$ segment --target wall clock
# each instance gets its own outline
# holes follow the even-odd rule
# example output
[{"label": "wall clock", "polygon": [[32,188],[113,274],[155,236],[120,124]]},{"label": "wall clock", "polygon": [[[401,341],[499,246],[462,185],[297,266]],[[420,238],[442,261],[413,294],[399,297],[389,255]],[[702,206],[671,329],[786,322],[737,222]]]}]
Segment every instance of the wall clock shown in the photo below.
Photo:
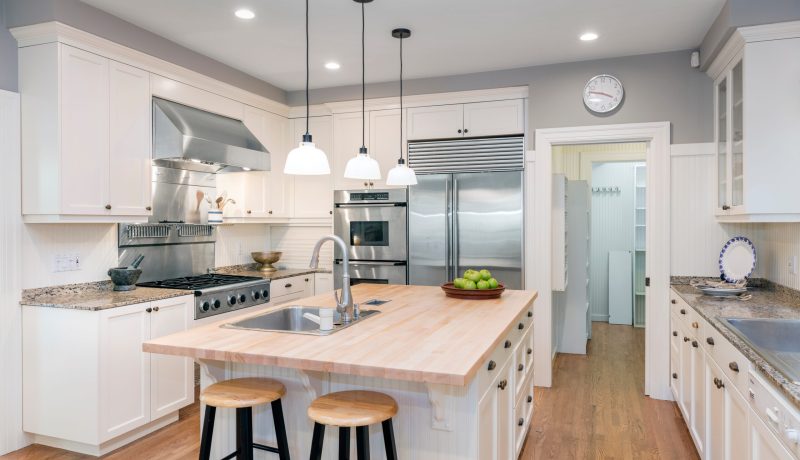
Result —
[{"label": "wall clock", "polygon": [[624,91],[622,83],[616,77],[609,75],[599,75],[590,79],[585,86],[583,92],[583,99],[584,103],[589,110],[595,113],[604,114],[608,113],[618,108],[624,97]]}]

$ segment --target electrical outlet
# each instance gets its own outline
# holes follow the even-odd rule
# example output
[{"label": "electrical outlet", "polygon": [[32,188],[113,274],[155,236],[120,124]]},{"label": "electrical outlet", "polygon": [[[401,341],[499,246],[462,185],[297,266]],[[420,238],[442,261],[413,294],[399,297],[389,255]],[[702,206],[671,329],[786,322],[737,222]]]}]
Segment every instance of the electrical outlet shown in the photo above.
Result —
[{"label": "electrical outlet", "polygon": [[57,254],[54,258],[54,264],[53,271],[57,272],[76,271],[81,269],[80,262],[80,258],[79,254],[75,253],[68,254]]},{"label": "electrical outlet", "polygon": [[793,275],[797,275],[798,273],[798,256],[796,255],[791,255],[788,259],[788,268],[789,274]]}]

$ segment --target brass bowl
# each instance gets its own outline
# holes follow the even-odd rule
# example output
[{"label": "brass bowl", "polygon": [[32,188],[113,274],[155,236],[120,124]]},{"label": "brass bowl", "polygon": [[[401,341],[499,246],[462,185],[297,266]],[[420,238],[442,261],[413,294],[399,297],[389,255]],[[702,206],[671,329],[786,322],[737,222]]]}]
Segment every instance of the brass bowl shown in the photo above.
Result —
[{"label": "brass bowl", "polygon": [[251,252],[251,256],[255,262],[259,263],[260,265],[258,269],[263,272],[272,272],[278,270],[271,265],[276,262],[281,258],[282,252],[276,251],[255,251]]}]

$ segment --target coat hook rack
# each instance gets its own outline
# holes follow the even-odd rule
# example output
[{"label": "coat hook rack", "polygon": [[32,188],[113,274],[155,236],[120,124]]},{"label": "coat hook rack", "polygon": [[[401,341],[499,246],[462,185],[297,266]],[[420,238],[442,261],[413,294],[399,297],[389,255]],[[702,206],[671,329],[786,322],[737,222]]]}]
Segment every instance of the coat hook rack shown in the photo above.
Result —
[{"label": "coat hook rack", "polygon": [[618,186],[603,186],[601,187],[592,187],[592,193],[620,193],[622,189]]}]

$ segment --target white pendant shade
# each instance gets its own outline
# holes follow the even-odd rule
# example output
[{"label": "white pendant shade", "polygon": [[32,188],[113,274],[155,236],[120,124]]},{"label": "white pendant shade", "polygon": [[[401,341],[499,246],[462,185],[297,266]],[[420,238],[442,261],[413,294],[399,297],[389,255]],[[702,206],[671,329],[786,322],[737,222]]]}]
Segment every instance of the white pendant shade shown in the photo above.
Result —
[{"label": "white pendant shade", "polygon": [[330,168],[326,154],[321,150],[317,148],[313,142],[300,142],[298,147],[290,151],[287,157],[284,169],[284,174],[303,175],[321,175],[330,174]]},{"label": "white pendant shade", "polygon": [[398,164],[388,172],[386,183],[388,185],[400,186],[409,185],[414,185],[418,184],[416,175],[413,169],[404,164]]},{"label": "white pendant shade", "polygon": [[377,161],[369,156],[368,154],[360,153],[359,154],[349,160],[348,159],[344,173],[344,178],[355,179],[377,180],[381,179],[380,167]]}]

